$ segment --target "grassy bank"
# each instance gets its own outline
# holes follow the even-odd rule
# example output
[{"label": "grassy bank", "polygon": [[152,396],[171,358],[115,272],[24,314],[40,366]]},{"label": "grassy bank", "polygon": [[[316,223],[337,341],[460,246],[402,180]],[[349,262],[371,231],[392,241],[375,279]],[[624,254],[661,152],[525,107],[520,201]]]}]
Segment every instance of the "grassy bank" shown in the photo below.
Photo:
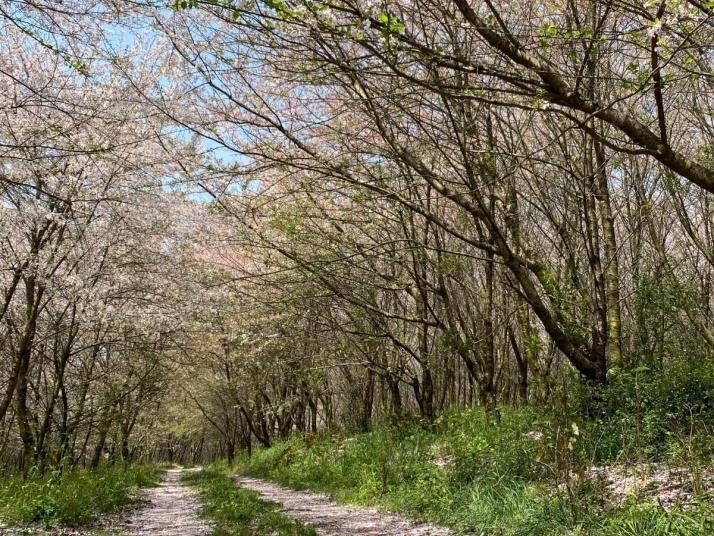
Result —
[{"label": "grassy bank", "polygon": [[137,500],[139,488],[156,485],[163,470],[157,466],[132,466],[126,469],[120,466],[105,466],[94,470],[81,469],[35,476],[25,480],[15,476],[0,478],[0,521],[8,525],[40,524],[47,528],[54,527],[74,527],[85,526],[93,522],[99,516],[115,512]]},{"label": "grassy bank", "polygon": [[[622,430],[597,421],[581,421],[529,410],[505,410],[499,425],[478,409],[443,415],[432,428],[415,421],[381,425],[366,433],[356,435],[338,434],[295,437],[238,460],[238,472],[277,481],[295,488],[307,488],[332,494],[339,501],[375,506],[405,513],[411,518],[441,523],[464,533],[504,535],[690,536],[712,534],[714,517],[710,504],[712,490],[702,489],[684,495],[689,500],[675,500],[664,508],[643,489],[633,489],[618,498],[605,481],[588,474],[588,468],[596,464],[622,464],[625,449]],[[673,444],[649,450],[650,458],[636,460],[639,464],[679,464],[685,462]],[[707,450],[700,452],[692,469],[701,471],[711,460]]]},{"label": "grassy bank", "polygon": [[257,493],[239,488],[224,466],[215,465],[207,469],[197,472],[187,473],[184,478],[184,482],[198,490],[200,499],[203,506],[202,511],[203,516],[214,524],[215,528],[212,534],[218,536],[315,536],[315,531],[281,513],[277,504],[261,500]]}]

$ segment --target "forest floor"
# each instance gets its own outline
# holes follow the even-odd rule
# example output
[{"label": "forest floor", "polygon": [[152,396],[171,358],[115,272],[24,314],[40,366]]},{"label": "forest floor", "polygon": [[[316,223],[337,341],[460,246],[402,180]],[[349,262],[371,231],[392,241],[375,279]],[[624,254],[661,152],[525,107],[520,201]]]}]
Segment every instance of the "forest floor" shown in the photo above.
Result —
[{"label": "forest floor", "polygon": [[447,529],[432,525],[411,523],[396,515],[384,513],[369,508],[345,506],[337,504],[324,495],[306,491],[297,491],[258,479],[239,476],[235,478],[241,487],[259,493],[261,499],[279,503],[282,507],[283,513],[313,527],[319,536],[346,536],[351,535],[380,536],[449,536],[453,534]]}]

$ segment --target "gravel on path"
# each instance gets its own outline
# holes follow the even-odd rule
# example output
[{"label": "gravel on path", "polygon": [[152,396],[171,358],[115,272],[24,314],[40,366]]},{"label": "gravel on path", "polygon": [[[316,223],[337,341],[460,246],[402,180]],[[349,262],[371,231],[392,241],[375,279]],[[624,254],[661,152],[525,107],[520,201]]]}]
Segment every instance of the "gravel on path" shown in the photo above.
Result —
[{"label": "gravel on path", "polygon": [[453,536],[452,532],[445,528],[427,524],[417,524],[407,521],[398,515],[381,512],[368,508],[339,505],[324,495],[306,491],[297,491],[254,478],[240,476],[236,478],[240,486],[258,493],[265,500],[273,501],[281,504],[286,515],[312,526],[320,536]]},{"label": "gravel on path", "polygon": [[208,535],[212,530],[211,526],[199,517],[200,507],[195,494],[181,483],[181,474],[186,470],[182,469],[170,469],[164,474],[158,487],[146,490],[146,499],[148,503],[142,508],[133,513],[130,517],[118,524],[114,529],[133,536],[201,536]]}]

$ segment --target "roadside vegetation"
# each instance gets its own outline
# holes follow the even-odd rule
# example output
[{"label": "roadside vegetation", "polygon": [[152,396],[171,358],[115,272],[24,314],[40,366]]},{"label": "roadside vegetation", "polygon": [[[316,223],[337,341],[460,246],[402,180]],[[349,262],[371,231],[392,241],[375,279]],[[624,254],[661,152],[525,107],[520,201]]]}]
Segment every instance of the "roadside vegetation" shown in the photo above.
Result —
[{"label": "roadside vegetation", "polygon": [[79,469],[62,472],[57,471],[38,475],[31,475],[24,479],[19,475],[0,478],[0,522],[11,526],[20,525],[36,525],[43,528],[70,527],[80,527],[89,525],[103,515],[114,513],[140,500],[139,488],[155,486],[163,470],[159,465],[143,466],[136,465],[126,468],[119,466],[101,466],[95,470]]},{"label": "roadside vegetation", "polygon": [[[249,475],[274,480],[288,486],[329,493],[339,501],[379,507],[407,514],[414,519],[445,524],[458,532],[493,535],[702,536],[714,532],[714,496],[711,477],[714,464],[714,439],[709,428],[714,418],[708,399],[714,386],[711,376],[671,369],[664,374],[642,370],[614,377],[607,388],[558,395],[573,398],[565,405],[570,411],[527,408],[501,410],[499,423],[494,415],[479,409],[446,412],[431,425],[415,418],[379,424],[366,433],[333,432],[292,437],[238,459],[235,470]],[[647,411],[638,410],[637,403],[647,406]]]},{"label": "roadside vegetation", "polygon": [[[502,426],[493,428],[480,410],[445,415],[430,431],[417,423],[379,426],[370,432],[352,436],[329,434],[293,438],[257,452],[251,459],[240,459],[237,469],[249,475],[274,480],[291,487],[329,493],[341,502],[380,507],[406,514],[415,520],[435,522],[451,527],[459,532],[494,535],[544,535],[671,536],[705,536],[714,529],[714,511],[705,496],[695,496],[691,502],[661,506],[649,496],[646,486],[625,497],[613,497],[605,482],[595,478],[581,479],[575,472],[570,476],[554,474],[552,453],[555,436],[541,442],[527,436],[528,431],[547,421],[530,421],[531,411],[509,411],[504,414]],[[594,438],[586,437],[576,455],[586,455]]]},{"label": "roadside vegetation", "polygon": [[216,464],[198,472],[190,472],[185,474],[183,481],[198,490],[204,516],[214,524],[215,528],[212,535],[219,536],[315,536],[315,531],[281,513],[278,504],[261,500],[258,494],[238,487],[234,479],[227,470],[227,465]]}]

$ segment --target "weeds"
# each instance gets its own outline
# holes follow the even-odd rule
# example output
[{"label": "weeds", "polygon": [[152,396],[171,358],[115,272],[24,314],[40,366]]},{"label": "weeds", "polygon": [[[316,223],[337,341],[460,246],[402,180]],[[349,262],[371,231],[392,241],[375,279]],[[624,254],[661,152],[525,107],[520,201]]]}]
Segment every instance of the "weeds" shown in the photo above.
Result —
[{"label": "weeds", "polygon": [[258,494],[238,487],[234,479],[221,466],[216,465],[198,472],[187,473],[184,477],[184,482],[198,489],[203,507],[202,514],[214,524],[215,528],[212,534],[218,536],[315,536],[315,531],[281,513],[278,504],[261,500]]},{"label": "weeds", "polygon": [[48,528],[55,527],[74,527],[86,525],[95,520],[98,516],[116,511],[138,499],[137,489],[156,485],[162,470],[156,466],[132,466],[126,469],[120,466],[104,466],[94,470],[83,469],[33,476],[24,481],[19,475],[0,479],[0,520],[11,525],[39,523]]},{"label": "weeds", "polygon": [[238,460],[237,469],[243,473],[274,480],[295,488],[306,488],[329,493],[340,501],[381,507],[406,514],[413,519],[441,523],[464,533],[512,536],[545,535],[619,536],[672,534],[678,536],[701,536],[712,533],[714,517],[711,506],[704,501],[685,507],[676,505],[668,511],[656,504],[629,502],[619,508],[608,494],[608,488],[598,479],[585,477],[585,467],[597,460],[597,441],[602,440],[597,428],[532,409],[507,410],[503,412],[501,425],[493,425],[483,412],[470,410],[443,415],[433,427],[424,427],[415,422],[378,426],[370,432],[350,437],[342,434],[295,437]]}]

